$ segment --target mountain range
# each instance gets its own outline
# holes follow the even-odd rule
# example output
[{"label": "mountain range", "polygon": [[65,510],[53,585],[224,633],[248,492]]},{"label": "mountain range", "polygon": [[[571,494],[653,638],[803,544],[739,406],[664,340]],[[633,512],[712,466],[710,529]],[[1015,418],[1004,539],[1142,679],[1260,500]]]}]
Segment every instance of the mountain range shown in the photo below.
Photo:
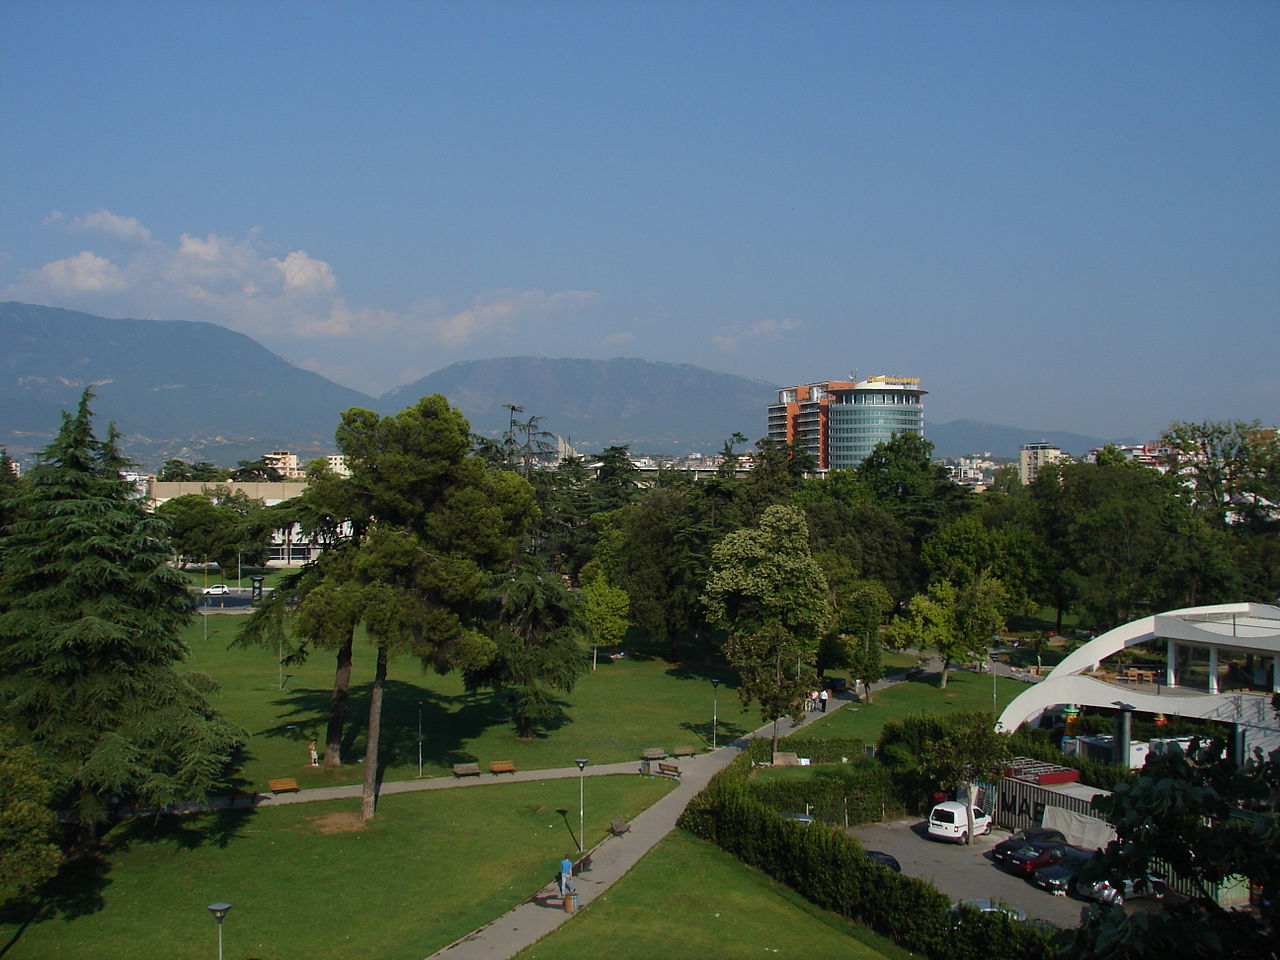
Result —
[{"label": "mountain range", "polygon": [[[7,347],[0,359],[0,442],[15,458],[42,448],[56,431],[62,410],[72,410],[87,385],[95,390],[94,409],[101,422],[114,421],[121,432],[126,453],[146,468],[172,457],[229,465],[274,449],[289,449],[305,458],[334,451],[333,436],[340,412],[354,406],[391,414],[432,393],[442,393],[469,418],[475,433],[498,437],[513,414],[520,420],[538,417],[538,427],[566,439],[583,453],[628,443],[634,453],[677,455],[714,452],[736,431],[754,440],[765,433],[765,406],[776,398],[775,385],[689,365],[628,358],[600,360],[512,357],[455,363],[376,399],[289,364],[247,336],[210,323],[110,318],[45,306],[0,302],[0,341]],[[1045,439],[1076,455],[1103,443],[1103,439],[960,420],[925,428],[938,456],[958,456],[987,451],[998,457],[1016,457],[1019,444]]]}]

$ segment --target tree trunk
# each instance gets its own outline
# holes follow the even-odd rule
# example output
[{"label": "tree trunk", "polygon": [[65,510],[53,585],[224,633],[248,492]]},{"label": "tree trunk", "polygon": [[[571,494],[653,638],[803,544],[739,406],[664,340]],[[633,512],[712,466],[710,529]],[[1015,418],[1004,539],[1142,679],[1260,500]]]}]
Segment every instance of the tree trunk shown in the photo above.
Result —
[{"label": "tree trunk", "polygon": [[337,653],[335,674],[328,719],[323,767],[328,768],[341,765],[341,745],[346,712],[349,698],[349,690],[352,667],[352,651],[353,635],[348,635]]},{"label": "tree trunk", "polygon": [[950,658],[944,658],[942,668],[941,674],[940,689],[945,690],[947,685],[950,661]]},{"label": "tree trunk", "polygon": [[778,733],[778,720],[776,717],[773,721],[772,736],[772,752],[776,754],[778,751],[779,738]]},{"label": "tree trunk", "polygon": [[369,821],[374,815],[375,811],[381,712],[383,695],[387,670],[387,652],[385,646],[379,644],[376,665],[374,682],[371,692],[362,796],[361,821]]}]

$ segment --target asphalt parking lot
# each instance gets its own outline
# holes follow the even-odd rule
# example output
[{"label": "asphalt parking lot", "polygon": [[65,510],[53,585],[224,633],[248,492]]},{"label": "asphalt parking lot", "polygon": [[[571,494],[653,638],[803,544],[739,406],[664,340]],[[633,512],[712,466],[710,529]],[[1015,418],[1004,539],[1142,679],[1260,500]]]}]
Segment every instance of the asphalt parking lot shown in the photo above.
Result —
[{"label": "asphalt parking lot", "polygon": [[[1025,912],[1030,917],[1043,918],[1060,927],[1073,928],[1079,924],[1081,913],[1091,902],[1074,896],[1056,897],[1036,887],[1028,881],[1004,871],[991,860],[990,850],[1011,834],[998,828],[989,835],[978,838],[969,846],[934,840],[927,836],[925,822],[917,818],[851,828],[849,832],[868,849],[885,851],[898,859],[904,874],[926,879],[954,901],[985,899],[999,900]],[[1125,910],[1137,912],[1155,909],[1155,901],[1139,900],[1126,904]]]}]

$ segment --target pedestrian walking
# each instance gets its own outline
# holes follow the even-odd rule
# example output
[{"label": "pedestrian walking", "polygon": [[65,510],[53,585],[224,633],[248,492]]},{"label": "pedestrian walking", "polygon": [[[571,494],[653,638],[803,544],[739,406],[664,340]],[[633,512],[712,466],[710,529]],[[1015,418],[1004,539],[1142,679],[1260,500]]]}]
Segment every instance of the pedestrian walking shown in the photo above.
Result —
[{"label": "pedestrian walking", "polygon": [[823,688],[820,693],[819,697],[822,714],[826,712],[827,704],[829,697],[829,691],[825,688]]},{"label": "pedestrian walking", "polygon": [[317,747],[317,741],[313,739],[309,742],[308,746],[310,762],[310,766],[314,767],[319,765]]},{"label": "pedestrian walking", "polygon": [[575,892],[574,882],[572,875],[572,861],[567,853],[565,854],[560,862],[560,871],[558,879],[559,891],[561,896],[566,896]]},{"label": "pedestrian walking", "polygon": [[818,710],[819,696],[819,691],[812,691],[809,696],[809,701],[806,708],[811,712]]}]

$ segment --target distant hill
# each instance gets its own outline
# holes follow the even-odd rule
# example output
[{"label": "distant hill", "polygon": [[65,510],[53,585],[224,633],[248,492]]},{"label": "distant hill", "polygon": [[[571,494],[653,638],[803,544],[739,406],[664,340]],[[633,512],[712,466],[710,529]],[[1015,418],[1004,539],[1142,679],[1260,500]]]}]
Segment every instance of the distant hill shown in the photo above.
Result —
[{"label": "distant hill", "polygon": [[[113,419],[123,434],[125,452],[146,468],[158,467],[168,456],[230,465],[274,449],[288,449],[308,457],[334,451],[333,436],[341,411],[356,405],[392,414],[430,393],[442,393],[470,419],[474,432],[497,437],[508,423],[507,403],[524,408],[519,418],[540,417],[541,428],[571,441],[581,452],[591,453],[613,444],[628,444],[636,454],[714,453],[736,431],[755,441],[766,433],[766,406],[776,398],[775,388],[764,382],[687,365],[626,358],[599,360],[516,357],[456,363],[376,399],[289,364],[248,337],[210,323],[105,318],[62,309],[10,302],[0,304],[0,443],[17,457],[44,447],[57,429],[60,411],[73,409],[86,385],[96,384],[94,408],[103,425]],[[1045,439],[1078,456],[1105,441],[1101,438],[960,420],[925,426],[938,456],[959,456],[987,451],[1001,457],[1016,457],[1021,444]]]},{"label": "distant hill", "polygon": [[126,452],[142,463],[156,464],[172,455],[230,464],[280,446],[295,449],[331,449],[338,413],[351,406],[373,406],[372,398],[291,365],[244,335],[210,323],[107,318],[50,307],[4,301],[0,311],[0,442],[16,454],[44,447],[59,426],[59,411],[73,409],[86,385],[95,384],[94,410],[103,425],[113,419],[123,434]]},{"label": "distant hill", "polygon": [[1133,438],[1100,438],[1059,431],[1046,431],[995,425],[973,420],[962,419],[940,424],[926,423],[926,438],[933,443],[935,456],[952,458],[988,452],[997,457],[1017,458],[1021,445],[1043,441],[1055,444],[1065,452],[1077,457],[1083,456],[1089,450],[1110,443],[1137,443]]},{"label": "distant hill", "polygon": [[524,408],[517,418],[542,417],[541,427],[571,441],[578,450],[591,453],[613,444],[629,444],[634,452],[672,454],[715,451],[737,430],[754,441],[766,433],[766,405],[776,399],[776,387],[757,380],[711,371],[690,365],[625,358],[598,360],[515,357],[456,363],[385,395],[379,401],[382,412],[395,412],[424,395],[442,393],[469,418],[474,432],[497,437],[508,425],[506,403]]}]

